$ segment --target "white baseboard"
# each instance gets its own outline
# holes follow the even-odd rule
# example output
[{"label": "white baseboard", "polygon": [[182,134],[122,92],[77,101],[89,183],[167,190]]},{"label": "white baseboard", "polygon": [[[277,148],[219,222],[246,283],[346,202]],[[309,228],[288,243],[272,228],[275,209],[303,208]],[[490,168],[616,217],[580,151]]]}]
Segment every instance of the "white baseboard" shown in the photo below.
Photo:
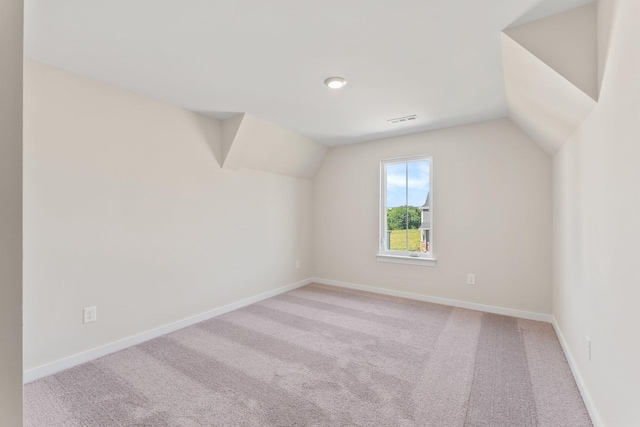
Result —
[{"label": "white baseboard", "polygon": [[172,332],[258,302],[306,285],[313,282],[310,278],[269,291],[184,319],[170,324],[166,325],[108,344],[47,364],[26,370],[23,374],[23,380],[25,384],[61,371],[96,359]]},{"label": "white baseboard", "polygon": [[435,297],[388,289],[321,278],[313,278],[311,282],[322,284],[369,292],[385,295],[393,296],[474,310],[545,322],[552,324],[558,338],[586,407],[592,420],[593,427],[605,427],[592,400],[565,339],[553,315],[512,309],[450,299]]},{"label": "white baseboard", "polygon": [[589,393],[585,383],[581,375],[571,351],[557,322],[554,316],[552,316],[552,324],[556,333],[577,385],[590,416],[594,427],[605,427],[594,404]]},{"label": "white baseboard", "polygon": [[552,323],[553,319],[552,315],[488,305],[457,300],[430,296],[394,290],[386,288],[382,288],[321,278],[312,278],[313,282],[317,283],[381,294],[428,302],[444,305],[474,310],[526,319]]},{"label": "white baseboard", "polygon": [[556,333],[580,392],[593,423],[594,427],[604,427],[600,417],[583,380],[567,343],[556,321],[555,317],[549,314],[538,313],[444,298],[430,296],[395,290],[320,278],[310,278],[247,298],[179,321],[166,325],[93,349],[44,365],[29,369],[24,371],[23,380],[25,384],[70,368],[99,358],[172,332],[278,295],[312,283],[316,283],[404,298],[444,305],[545,322],[552,324]]}]

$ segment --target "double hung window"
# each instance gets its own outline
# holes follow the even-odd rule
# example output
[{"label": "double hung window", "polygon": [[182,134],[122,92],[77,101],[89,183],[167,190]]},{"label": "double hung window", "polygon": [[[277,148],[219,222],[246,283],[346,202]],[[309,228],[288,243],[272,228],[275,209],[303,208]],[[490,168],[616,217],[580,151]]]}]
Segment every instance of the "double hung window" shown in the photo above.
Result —
[{"label": "double hung window", "polygon": [[433,200],[432,193],[433,161],[431,156],[419,156],[381,161],[381,184],[380,247],[377,260],[384,261],[433,265],[435,261],[433,254]]}]

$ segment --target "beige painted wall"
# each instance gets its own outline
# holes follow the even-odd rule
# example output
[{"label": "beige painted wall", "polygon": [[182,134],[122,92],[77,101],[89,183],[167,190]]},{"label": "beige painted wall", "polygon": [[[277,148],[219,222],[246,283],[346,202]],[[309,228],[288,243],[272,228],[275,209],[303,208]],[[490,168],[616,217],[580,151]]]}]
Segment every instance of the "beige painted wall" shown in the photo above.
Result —
[{"label": "beige painted wall", "polygon": [[595,2],[522,25],[504,30],[506,34],[593,99],[598,99],[597,30],[597,4]]},{"label": "beige painted wall", "polygon": [[[315,179],[315,272],[317,277],[464,301],[543,313],[551,313],[551,158],[507,119],[493,121],[331,149]],[[376,261],[379,237],[379,162],[384,159],[421,154],[432,154],[434,163],[434,250],[438,266],[429,267],[383,263]],[[466,273],[476,273],[477,285],[466,285]]]},{"label": "beige painted wall", "polygon": [[[604,426],[629,427],[640,425],[640,362],[640,312],[637,307],[640,296],[640,270],[637,265],[640,254],[640,168],[637,163],[640,158],[640,51],[637,44],[640,39],[640,2],[632,0],[602,1],[599,6],[603,9],[600,31],[606,56],[599,102],[590,116],[554,158],[554,285],[553,290],[554,314]],[[592,360],[588,361],[585,335],[592,339]]]},{"label": "beige painted wall", "polygon": [[22,421],[22,44],[23,2],[19,0],[3,0],[0,4],[0,253],[0,426],[22,426]]},{"label": "beige painted wall", "polygon": [[[311,277],[311,206],[313,190],[311,181],[244,169],[237,171],[221,170],[215,156],[220,154],[220,122],[34,62],[25,61],[25,108],[24,215],[25,369],[29,369],[264,292]],[[82,325],[82,308],[97,305],[98,322]],[[295,260],[301,260],[301,269],[295,269]]]},{"label": "beige painted wall", "polygon": [[555,154],[592,110],[596,101],[566,79],[506,34],[501,35],[505,89],[510,119],[535,141],[542,146],[549,155]]}]

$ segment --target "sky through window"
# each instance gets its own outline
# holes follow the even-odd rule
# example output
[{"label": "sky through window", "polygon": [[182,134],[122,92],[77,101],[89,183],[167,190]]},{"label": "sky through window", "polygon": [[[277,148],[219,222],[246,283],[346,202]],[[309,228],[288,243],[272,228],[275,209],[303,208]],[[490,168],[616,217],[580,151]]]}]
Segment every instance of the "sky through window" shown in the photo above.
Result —
[{"label": "sky through window", "polygon": [[390,208],[407,205],[412,206],[419,207],[423,205],[426,199],[430,186],[430,164],[429,160],[421,160],[412,162],[392,164],[387,165],[387,202],[386,207]]}]

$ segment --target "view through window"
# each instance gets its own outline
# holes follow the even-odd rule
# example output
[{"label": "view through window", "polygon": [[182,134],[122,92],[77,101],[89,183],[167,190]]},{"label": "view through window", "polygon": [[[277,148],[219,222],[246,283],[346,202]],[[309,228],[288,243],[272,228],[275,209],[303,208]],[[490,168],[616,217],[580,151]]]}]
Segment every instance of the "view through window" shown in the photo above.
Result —
[{"label": "view through window", "polygon": [[432,244],[431,240],[432,230],[431,224],[432,210],[431,190],[432,180],[432,158],[428,156],[383,161],[381,169],[382,177],[382,194],[381,253],[387,253],[395,255],[420,256],[426,256],[432,252]]}]

